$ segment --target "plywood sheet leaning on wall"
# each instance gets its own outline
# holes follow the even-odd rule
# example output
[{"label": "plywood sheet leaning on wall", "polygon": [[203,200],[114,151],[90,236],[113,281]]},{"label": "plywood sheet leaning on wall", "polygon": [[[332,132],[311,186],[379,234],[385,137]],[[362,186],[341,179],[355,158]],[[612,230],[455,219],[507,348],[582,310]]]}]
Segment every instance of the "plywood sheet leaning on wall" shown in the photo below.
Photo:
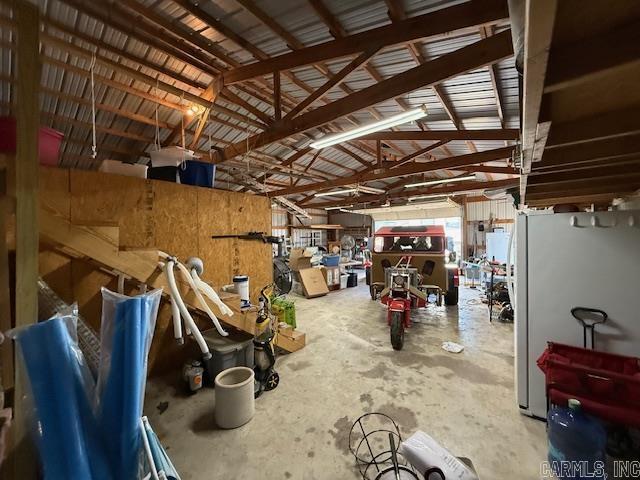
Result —
[{"label": "plywood sheet leaning on wall", "polygon": [[[41,172],[42,200],[44,208],[70,220],[73,225],[90,226],[92,232],[102,235],[114,244],[115,249],[157,249],[179,257],[184,262],[191,255],[201,257],[205,265],[204,280],[216,287],[231,283],[234,274],[249,274],[251,279],[251,298],[256,301],[260,288],[272,281],[271,246],[260,242],[231,239],[210,239],[213,234],[238,234],[254,231],[271,232],[271,214],[270,201],[266,198],[247,194],[207,189],[95,172],[43,168]],[[99,328],[100,288],[106,285],[115,288],[114,278],[80,259],[69,259],[43,247],[40,254],[45,276],[53,288],[71,300],[78,300],[81,312],[95,328]],[[187,349],[174,347],[170,310],[163,305],[160,312],[150,358],[150,364],[161,368],[176,364],[176,356],[184,353]],[[246,324],[250,319],[239,312],[232,323]],[[202,326],[209,326],[206,319]]]}]

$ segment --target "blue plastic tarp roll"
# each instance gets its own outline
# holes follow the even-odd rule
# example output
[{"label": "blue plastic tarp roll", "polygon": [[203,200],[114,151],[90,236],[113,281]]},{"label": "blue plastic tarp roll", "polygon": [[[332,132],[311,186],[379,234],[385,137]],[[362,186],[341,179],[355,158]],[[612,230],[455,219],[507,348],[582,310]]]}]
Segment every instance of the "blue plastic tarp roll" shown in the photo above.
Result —
[{"label": "blue plastic tarp roll", "polygon": [[16,334],[16,341],[20,349],[28,378],[35,409],[35,415],[38,425],[36,441],[42,464],[45,480],[87,479],[94,480],[107,480],[113,478],[110,473],[93,414],[87,390],[73,346],[73,341],[69,333],[68,318],[54,318],[45,322],[29,326]]}]

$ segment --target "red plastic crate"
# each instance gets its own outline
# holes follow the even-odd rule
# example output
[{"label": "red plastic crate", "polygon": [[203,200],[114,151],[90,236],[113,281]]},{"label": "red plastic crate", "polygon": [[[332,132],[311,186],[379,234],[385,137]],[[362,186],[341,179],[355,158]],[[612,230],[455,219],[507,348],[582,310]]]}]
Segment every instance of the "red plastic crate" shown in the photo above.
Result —
[{"label": "red plastic crate", "polygon": [[552,404],[565,405],[570,397],[580,400],[584,411],[616,424],[640,428],[640,358],[632,357],[591,350],[552,342],[548,342],[547,348],[537,361],[538,366],[545,374],[547,397]]},{"label": "red plastic crate", "polygon": [[[57,166],[59,162],[59,153],[64,134],[53,129],[43,126],[39,128],[39,161],[41,165],[53,166]],[[10,153],[15,154],[16,148],[16,121],[14,117],[0,117],[0,153]]]}]

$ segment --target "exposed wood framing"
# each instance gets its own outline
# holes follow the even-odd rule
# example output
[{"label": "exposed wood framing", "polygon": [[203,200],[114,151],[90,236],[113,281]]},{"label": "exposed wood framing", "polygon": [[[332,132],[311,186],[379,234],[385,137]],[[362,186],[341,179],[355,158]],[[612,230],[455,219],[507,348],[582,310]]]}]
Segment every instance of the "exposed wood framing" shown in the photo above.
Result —
[{"label": "exposed wood framing", "polygon": [[[37,289],[39,240],[38,217],[39,137],[39,99],[38,95],[40,80],[39,41],[39,14],[38,7],[26,1],[19,1],[14,4],[18,37],[16,67],[20,73],[17,84],[16,130],[15,181],[16,212],[15,303],[15,325],[17,329],[38,322],[38,304]],[[35,478],[36,466],[33,460],[33,448],[28,439],[27,407],[23,401],[26,390],[24,383],[27,374],[17,371],[15,377],[15,413],[12,431],[12,444],[15,450],[14,478],[28,479]],[[20,370],[22,362],[15,360],[15,366]]]},{"label": "exposed wood framing", "polygon": [[361,183],[411,175],[415,174],[444,169],[452,169],[458,167],[463,167],[512,157],[513,147],[503,147],[501,148],[470,154],[447,158],[424,163],[414,163],[391,169],[387,169],[382,172],[372,172],[360,173],[349,177],[345,177],[329,182],[324,182],[316,184],[308,184],[293,188],[289,188],[269,192],[269,196],[281,196],[313,191],[356,183]]},{"label": "exposed wood framing", "polygon": [[328,80],[322,86],[317,89],[304,100],[291,110],[285,117],[285,119],[291,119],[311,105],[332,88],[338,85],[351,73],[361,66],[373,56],[377,50],[375,49],[369,49],[359,55]]},{"label": "exposed wood framing", "polygon": [[456,140],[517,140],[519,133],[518,129],[483,129],[481,130],[439,130],[435,131],[431,130],[423,131],[383,131],[369,134],[360,138],[364,140],[430,140],[434,141],[445,140],[451,141]]},{"label": "exposed wood framing", "polygon": [[225,148],[220,162],[246,152],[248,148],[258,148],[333,120],[337,117],[351,113],[424,86],[429,86],[456,75],[506,58],[512,54],[512,46],[509,30],[442,56],[423,65],[416,67],[377,84],[354,93],[349,97],[318,108],[302,115],[283,125],[278,125],[264,132]]},{"label": "exposed wood framing", "polygon": [[500,21],[509,17],[505,2],[497,0],[474,1],[470,2],[409,19],[405,21],[367,31],[271,58],[267,60],[233,69],[224,74],[225,85],[272,73],[279,70],[287,70],[293,68],[362,52],[373,45],[380,46],[397,44],[446,33],[452,31]]},{"label": "exposed wood framing", "polygon": [[382,204],[389,200],[399,200],[406,201],[409,197],[434,194],[453,195],[487,189],[504,188],[511,188],[518,185],[517,179],[506,179],[486,182],[462,182],[455,184],[433,186],[421,189],[402,190],[397,193],[389,193],[385,196],[375,195],[362,195],[354,197],[345,197],[344,199],[324,202],[308,203],[298,202],[308,208],[323,208],[341,206],[352,204],[367,204],[371,205]]},{"label": "exposed wood framing", "polygon": [[534,146],[537,136],[537,128],[543,93],[553,29],[557,7],[557,0],[548,0],[544,5],[531,1],[527,2],[525,30],[524,74],[527,79],[524,83],[522,122],[523,171],[527,174],[530,170],[533,157]]}]

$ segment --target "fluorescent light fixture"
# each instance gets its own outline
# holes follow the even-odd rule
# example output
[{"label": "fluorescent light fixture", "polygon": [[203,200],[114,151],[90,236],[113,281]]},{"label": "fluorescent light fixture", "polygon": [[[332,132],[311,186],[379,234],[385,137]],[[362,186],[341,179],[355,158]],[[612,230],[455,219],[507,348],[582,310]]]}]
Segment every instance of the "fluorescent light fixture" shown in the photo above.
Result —
[{"label": "fluorescent light fixture", "polygon": [[318,193],[314,194],[315,197],[330,196],[356,192],[358,188],[350,188],[348,189],[340,190],[329,192]]},{"label": "fluorescent light fixture", "polygon": [[422,195],[410,197],[409,196],[408,201],[414,201],[426,199],[431,199],[441,197],[446,197],[446,195],[438,194],[431,194],[427,195]]},{"label": "fluorescent light fixture", "polygon": [[310,148],[319,149],[347,141],[372,133],[390,128],[419,119],[427,115],[426,105],[422,105],[421,107],[403,112],[403,113],[366,125],[344,132],[324,137],[311,143]]},{"label": "fluorescent light fixture", "polygon": [[352,213],[351,210],[348,210],[344,208],[340,208],[340,210],[338,211],[345,213]]},{"label": "fluorescent light fixture", "polygon": [[427,181],[416,183],[408,184],[403,187],[405,188],[411,188],[432,185],[457,182],[461,181],[470,180],[475,180],[475,175],[467,175],[469,176],[464,176],[449,178],[440,179]]},{"label": "fluorescent light fixture", "polygon": [[353,203],[352,205],[340,206],[331,207],[327,207],[323,208],[327,211],[334,210],[340,210],[344,208],[348,208],[353,207]]},{"label": "fluorescent light fixture", "polygon": [[375,194],[382,194],[386,193],[386,191],[382,189],[370,187],[362,186],[358,186],[358,190],[366,193]]}]

